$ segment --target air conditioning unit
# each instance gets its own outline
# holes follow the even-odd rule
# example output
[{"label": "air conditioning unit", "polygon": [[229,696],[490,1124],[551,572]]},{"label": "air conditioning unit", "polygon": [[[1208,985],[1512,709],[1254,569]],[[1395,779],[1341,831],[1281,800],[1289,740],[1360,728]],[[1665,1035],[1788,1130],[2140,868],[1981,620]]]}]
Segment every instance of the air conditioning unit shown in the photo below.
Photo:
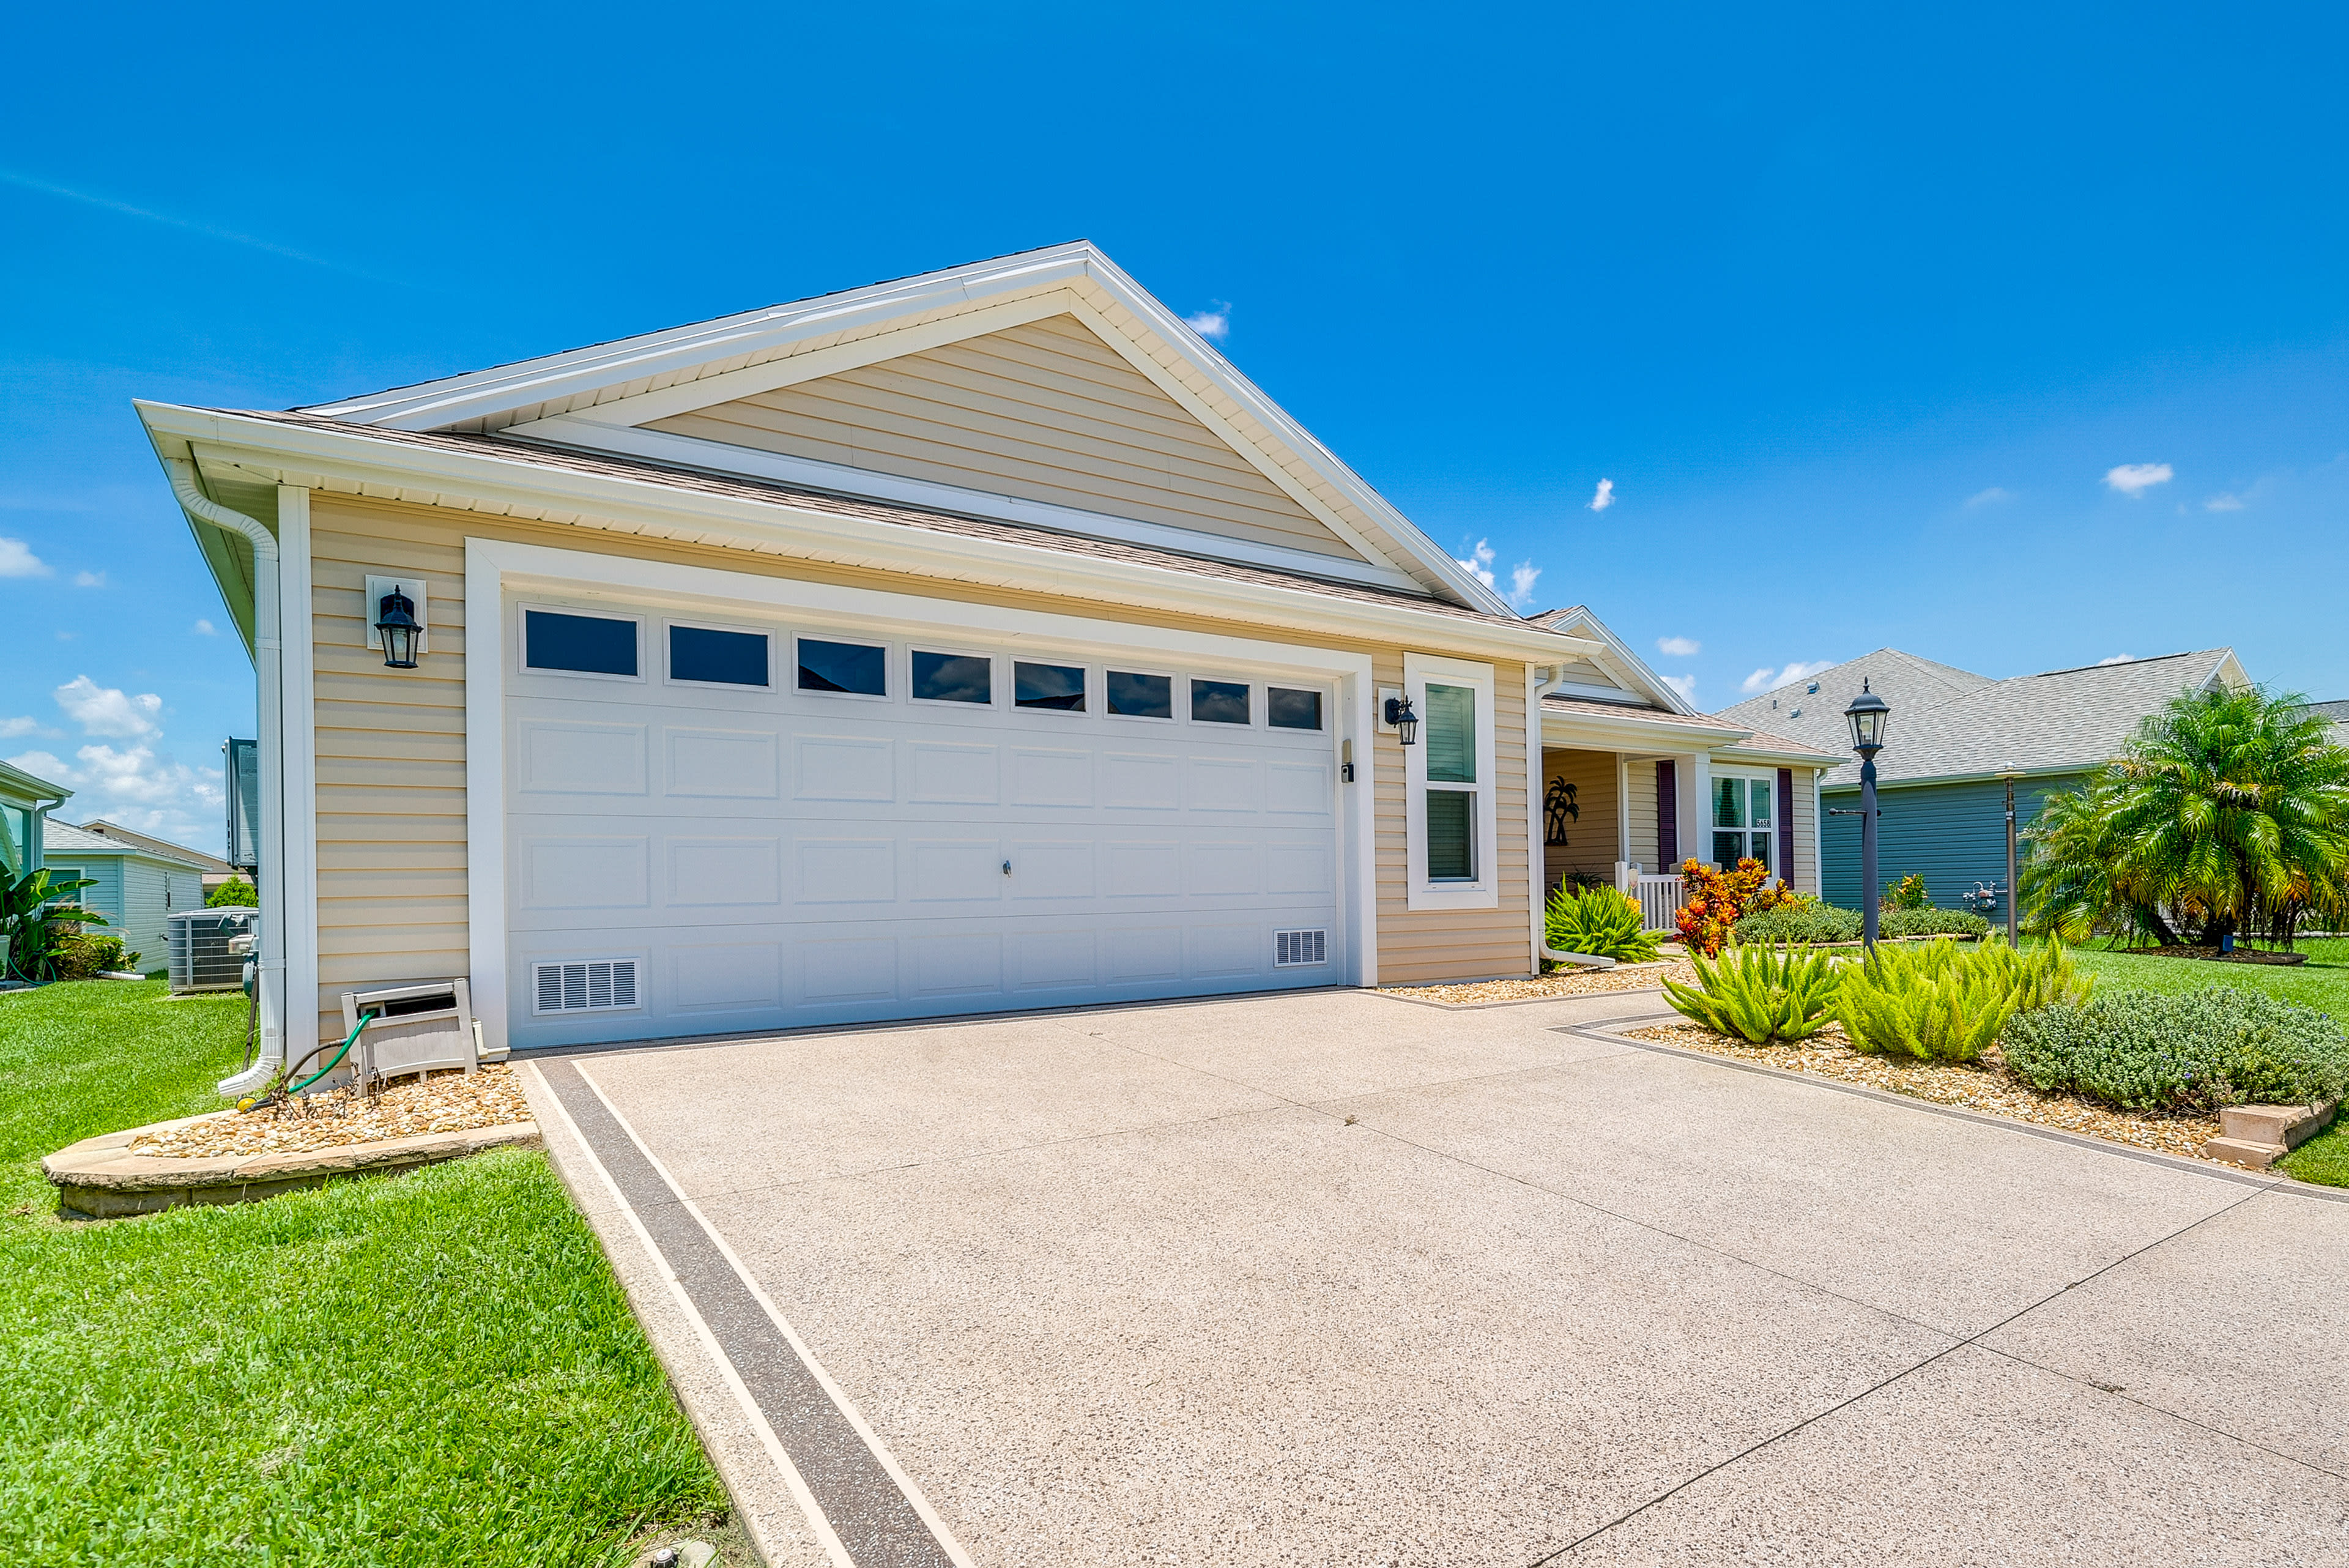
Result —
[{"label": "air conditioning unit", "polygon": [[[478,1023],[471,1012],[469,981],[459,979],[342,994],[345,1032],[359,1031],[349,1054],[322,1086],[354,1081],[365,1091],[395,1077],[447,1069],[472,1071],[484,1061],[503,1060],[505,1048],[483,1049]],[[374,1014],[364,1030],[359,1030],[359,1020],[366,1014]]]},{"label": "air conditioning unit", "polygon": [[260,929],[260,911],[249,907],[226,907],[178,912],[168,915],[168,981],[173,993],[241,989],[248,957],[254,945],[241,939],[257,939]]}]

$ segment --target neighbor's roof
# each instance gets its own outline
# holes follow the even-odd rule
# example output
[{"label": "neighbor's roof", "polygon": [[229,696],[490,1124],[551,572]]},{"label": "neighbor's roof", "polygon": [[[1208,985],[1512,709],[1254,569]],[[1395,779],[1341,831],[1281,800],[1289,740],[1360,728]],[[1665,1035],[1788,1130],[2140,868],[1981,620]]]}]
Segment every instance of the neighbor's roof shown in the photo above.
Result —
[{"label": "neighbor's roof", "polygon": [[248,410],[220,409],[206,412],[305,429],[324,430],[355,441],[378,441],[747,501],[788,504],[843,517],[1035,547],[1229,581],[1281,588],[1519,630],[1527,624],[1515,614],[1496,615],[1432,596],[1326,578],[1126,542],[796,486],[775,481],[676,467],[640,458],[559,447],[502,436],[355,426],[304,410]]},{"label": "neighbor's roof", "polygon": [[132,830],[101,819],[92,819],[80,826],[80,831],[147,850],[162,857],[183,860],[199,866],[209,874],[229,873],[235,869],[224,860],[202,851]]},{"label": "neighbor's roof", "polygon": [[[2180,694],[2245,679],[2231,649],[2220,649],[2025,675],[1992,681],[1933,706],[1911,709],[1894,697],[1886,746],[1877,760],[1879,782],[1895,783],[1988,775],[2009,769],[2033,774],[2088,769],[2116,756],[2143,722]],[[1858,763],[1851,758],[1822,780],[1829,788],[1858,783]]]},{"label": "neighbor's roof", "polygon": [[181,864],[191,869],[202,869],[201,862],[191,852],[167,853],[85,830],[79,827],[50,818],[44,820],[44,857],[67,855],[83,858],[94,855],[134,856]]},{"label": "neighbor's roof", "polygon": [[2349,700],[2336,700],[2308,704],[2306,711],[2313,714],[2326,718],[2337,725],[2349,727]]},{"label": "neighbor's roof", "polygon": [[1828,668],[1719,711],[1714,717],[1738,725],[1789,737],[1809,749],[1847,756],[1847,727],[1842,712],[1861,691],[1864,680],[1898,712],[1915,712],[1994,683],[1991,678],[1887,648]]}]

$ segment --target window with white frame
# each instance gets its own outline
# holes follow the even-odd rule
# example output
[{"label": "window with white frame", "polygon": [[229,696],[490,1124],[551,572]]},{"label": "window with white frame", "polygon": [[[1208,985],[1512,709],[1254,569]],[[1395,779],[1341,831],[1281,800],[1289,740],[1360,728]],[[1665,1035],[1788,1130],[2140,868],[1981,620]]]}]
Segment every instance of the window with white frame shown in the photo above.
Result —
[{"label": "window with white frame", "polygon": [[1754,858],[1774,876],[1781,873],[1775,862],[1775,776],[1714,773],[1712,783],[1712,860],[1725,870],[1733,869],[1742,858]]},{"label": "window with white frame", "polygon": [[1417,742],[1404,753],[1408,788],[1408,906],[1416,909],[1491,908],[1498,904],[1493,667],[1426,656],[1406,655],[1404,685],[1419,722]]}]

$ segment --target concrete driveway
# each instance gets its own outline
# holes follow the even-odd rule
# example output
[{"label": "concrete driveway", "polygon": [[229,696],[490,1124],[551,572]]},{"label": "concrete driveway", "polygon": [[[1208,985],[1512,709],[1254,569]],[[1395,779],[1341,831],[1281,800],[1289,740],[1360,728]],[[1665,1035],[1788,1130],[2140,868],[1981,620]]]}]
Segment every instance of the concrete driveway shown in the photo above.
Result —
[{"label": "concrete driveway", "polygon": [[2349,1563],[2349,1205],[2261,1179],[1603,1038],[1608,1023],[1659,1012],[1653,993],[1453,1012],[1360,992],[1324,992],[849,1032],[539,1060],[527,1073],[556,1162],[596,1226],[753,1530],[776,1563],[880,1564]]}]

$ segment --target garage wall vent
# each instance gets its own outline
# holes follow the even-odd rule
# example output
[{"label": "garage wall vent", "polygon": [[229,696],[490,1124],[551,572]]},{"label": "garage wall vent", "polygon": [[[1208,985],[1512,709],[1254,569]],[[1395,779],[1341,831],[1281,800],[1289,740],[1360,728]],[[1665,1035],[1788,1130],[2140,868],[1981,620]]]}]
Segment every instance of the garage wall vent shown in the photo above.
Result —
[{"label": "garage wall vent", "polygon": [[1276,930],[1276,968],[1322,964],[1326,962],[1326,929]]},{"label": "garage wall vent", "polygon": [[543,1014],[586,1011],[632,1009],[637,1006],[637,960],[632,958],[579,962],[540,963],[533,965],[535,994],[534,1012]]}]

